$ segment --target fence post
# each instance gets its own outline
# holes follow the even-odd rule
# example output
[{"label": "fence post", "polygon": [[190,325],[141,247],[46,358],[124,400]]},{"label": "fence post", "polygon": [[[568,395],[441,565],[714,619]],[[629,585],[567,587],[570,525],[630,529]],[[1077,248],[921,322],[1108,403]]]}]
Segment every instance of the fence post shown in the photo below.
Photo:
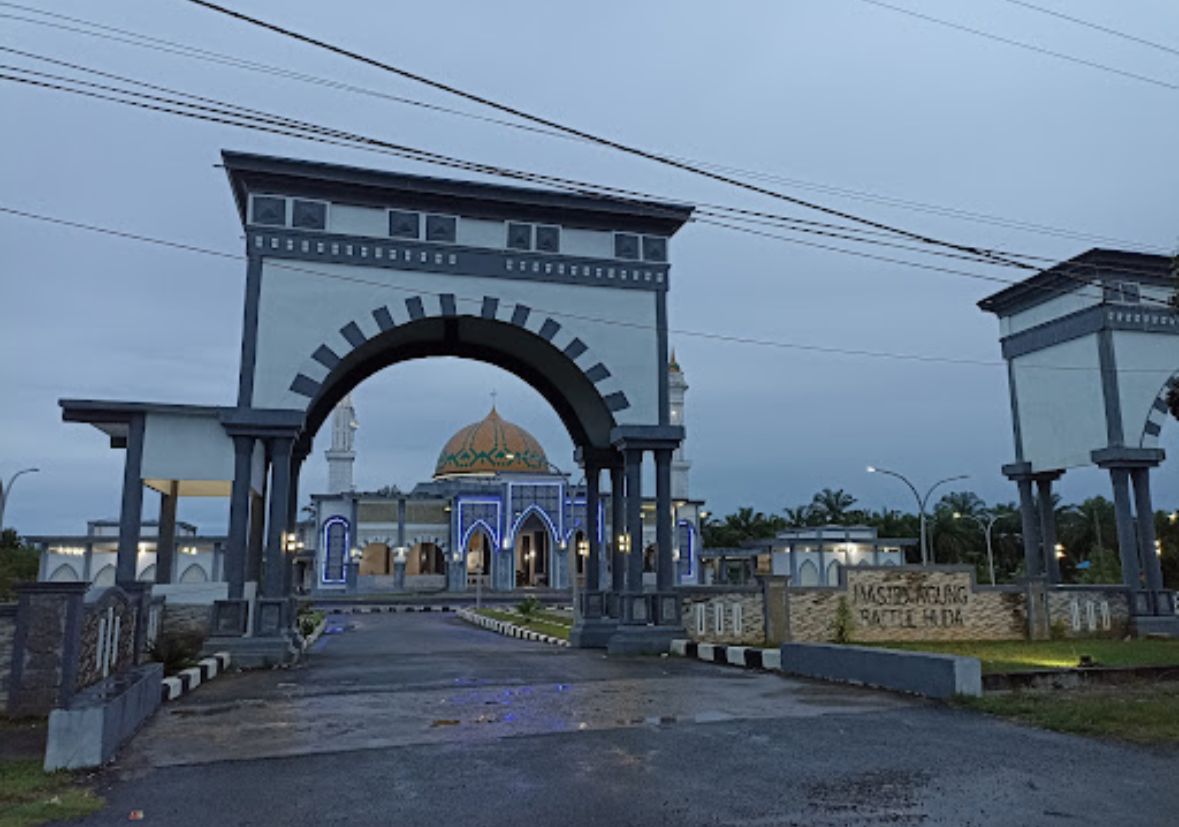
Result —
[{"label": "fence post", "polygon": [[76,686],[84,609],[84,596],[89,584],[81,582],[36,582],[16,586],[18,602],[7,712],[14,717],[44,715],[56,707],[64,707],[73,696]]}]

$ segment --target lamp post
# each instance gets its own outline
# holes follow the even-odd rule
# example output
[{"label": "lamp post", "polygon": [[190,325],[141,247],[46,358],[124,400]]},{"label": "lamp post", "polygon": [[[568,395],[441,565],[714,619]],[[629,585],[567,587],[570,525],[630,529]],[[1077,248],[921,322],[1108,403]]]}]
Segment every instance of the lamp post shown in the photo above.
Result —
[{"label": "lamp post", "polygon": [[989,578],[992,586],[996,585],[996,578],[994,564],[992,542],[992,531],[995,523],[1005,515],[988,513],[985,521],[971,515],[954,512],[953,519],[965,519],[970,520],[983,528],[987,554]]},{"label": "lamp post", "polygon": [[16,480],[21,476],[25,474],[39,472],[40,468],[30,467],[16,472],[10,478],[7,485],[0,487],[0,531],[3,531],[5,508],[13,486]]},{"label": "lamp post", "polygon": [[929,487],[924,496],[919,493],[917,489],[909,479],[897,472],[870,465],[866,469],[868,473],[879,473],[894,477],[902,481],[912,492],[917,502],[919,509],[920,533],[920,544],[922,565],[929,565],[931,561],[926,536],[926,508],[928,501],[934,490],[943,484],[968,478],[968,475],[958,475],[939,480]]}]

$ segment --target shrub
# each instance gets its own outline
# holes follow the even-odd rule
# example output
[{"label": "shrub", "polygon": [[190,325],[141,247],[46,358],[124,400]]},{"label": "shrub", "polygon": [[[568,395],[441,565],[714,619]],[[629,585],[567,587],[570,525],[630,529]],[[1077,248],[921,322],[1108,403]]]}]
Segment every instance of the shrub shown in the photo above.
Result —
[{"label": "shrub", "polygon": [[519,614],[526,619],[530,618],[539,613],[542,607],[541,601],[534,597],[528,597],[516,605],[516,609]]},{"label": "shrub", "polygon": [[322,611],[311,610],[304,612],[300,612],[297,619],[299,632],[303,638],[309,638],[326,616]]},{"label": "shrub", "polygon": [[205,636],[197,631],[166,633],[159,635],[149,651],[150,657],[163,665],[165,674],[172,675],[197,663],[205,642]]},{"label": "shrub", "polygon": [[833,623],[833,639],[835,643],[846,644],[852,642],[852,634],[854,627],[854,616],[846,597],[840,597],[837,606]]}]

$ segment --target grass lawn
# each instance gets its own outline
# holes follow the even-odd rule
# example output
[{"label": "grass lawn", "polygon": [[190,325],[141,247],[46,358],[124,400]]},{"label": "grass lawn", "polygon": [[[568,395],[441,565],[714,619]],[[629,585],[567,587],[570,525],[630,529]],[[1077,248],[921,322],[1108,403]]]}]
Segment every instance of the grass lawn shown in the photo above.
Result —
[{"label": "grass lawn", "polygon": [[990,693],[981,698],[963,698],[955,702],[962,706],[1048,729],[1075,734],[1115,738],[1141,744],[1179,744],[1179,684],[1162,682],[1144,682],[1128,685],[1093,687],[1065,691],[1054,690]]},{"label": "grass lawn", "polygon": [[1077,667],[1081,655],[1090,655],[1099,666],[1120,667],[1143,666],[1179,666],[1179,640],[1141,640],[1078,639],[1050,641],[962,641],[896,642],[873,644],[888,648],[943,653],[980,658],[984,673]]},{"label": "grass lawn", "polygon": [[98,810],[102,805],[102,799],[78,783],[75,775],[65,772],[46,774],[42,769],[45,722],[33,720],[16,721],[0,717],[0,827],[31,827],[53,821],[74,819]]},{"label": "grass lawn", "polygon": [[513,624],[543,634],[562,639],[568,640],[572,621],[553,613],[543,611],[531,619],[526,619],[515,611],[495,609],[482,608],[475,611],[483,616]]}]

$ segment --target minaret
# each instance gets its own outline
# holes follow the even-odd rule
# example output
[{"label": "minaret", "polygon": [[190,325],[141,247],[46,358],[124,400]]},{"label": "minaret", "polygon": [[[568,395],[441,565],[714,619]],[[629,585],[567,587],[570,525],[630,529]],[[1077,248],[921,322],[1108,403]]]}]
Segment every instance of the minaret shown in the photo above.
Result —
[{"label": "minaret", "polygon": [[353,469],[355,460],[354,445],[355,432],[358,426],[350,394],[346,394],[337,405],[332,416],[332,437],[331,446],[325,453],[328,464],[328,494],[338,494],[354,490]]},{"label": "minaret", "polygon": [[[669,364],[669,403],[671,424],[686,427],[684,411],[685,395],[689,387],[673,350]],[[673,499],[684,500],[689,499],[689,473],[691,464],[686,456],[685,447],[687,437],[675,451],[673,455],[671,470],[671,491]]]}]

